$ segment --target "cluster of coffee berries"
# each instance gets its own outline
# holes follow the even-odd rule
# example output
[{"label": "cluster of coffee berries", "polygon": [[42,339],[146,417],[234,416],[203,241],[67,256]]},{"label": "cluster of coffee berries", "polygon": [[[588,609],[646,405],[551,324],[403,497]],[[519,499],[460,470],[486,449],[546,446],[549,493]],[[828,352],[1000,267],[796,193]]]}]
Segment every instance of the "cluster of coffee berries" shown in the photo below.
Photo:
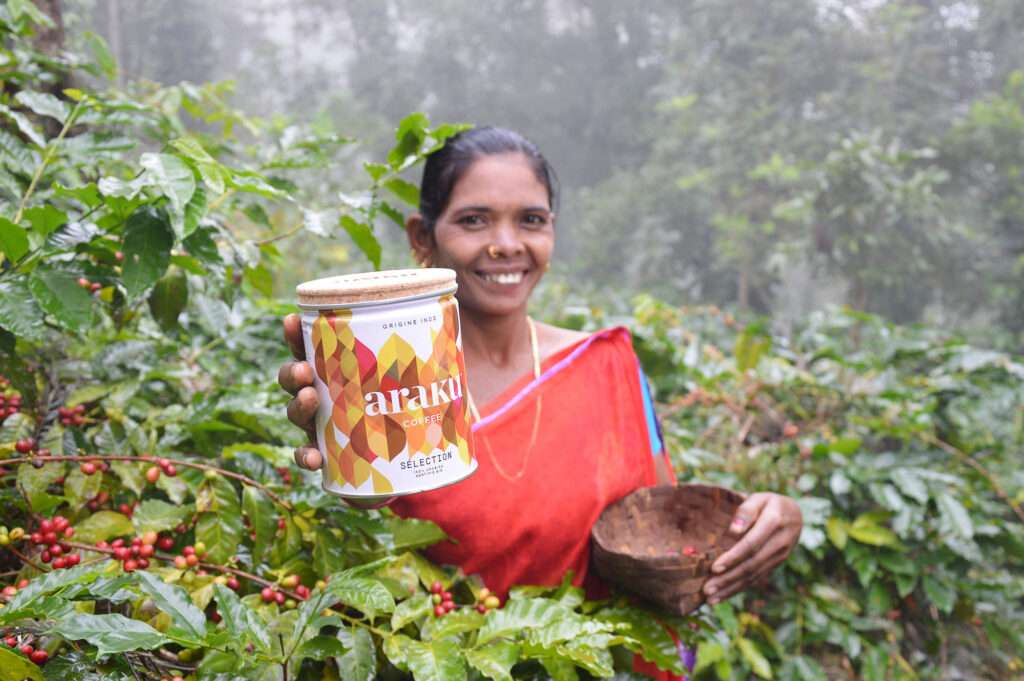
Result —
[{"label": "cluster of coffee berries", "polygon": [[432,595],[432,599],[435,605],[434,610],[435,615],[442,616],[456,608],[451,592],[444,590],[442,583],[438,581],[434,581],[430,586],[429,590]]},{"label": "cluster of coffee berries", "polygon": [[300,577],[296,574],[292,574],[281,580],[281,586],[287,589],[293,590],[296,595],[303,601],[308,600],[311,593],[310,589],[301,583]]},{"label": "cluster of coffee berries", "polygon": [[90,476],[94,474],[98,471],[105,472],[109,470],[109,466],[106,462],[101,460],[99,461],[87,460],[80,464],[80,468],[83,474],[87,476]]},{"label": "cluster of coffee berries", "polygon": [[[15,449],[18,453],[27,454],[34,452],[37,448],[37,440],[33,437],[29,437],[15,442]],[[50,456],[50,450],[40,450],[39,453],[42,456]]]},{"label": "cluster of coffee berries", "polygon": [[237,577],[230,575],[219,575],[212,580],[218,584],[224,585],[237,592],[240,588],[241,585]]},{"label": "cluster of coffee berries", "polygon": [[262,589],[260,593],[262,600],[266,603],[275,602],[279,605],[283,605],[286,603],[287,599],[286,595],[282,592],[278,591],[271,587],[267,586]]},{"label": "cluster of coffee berries", "polygon": [[0,421],[9,416],[20,412],[22,400],[21,395],[17,394],[6,397],[0,393]]},{"label": "cluster of coffee berries", "polygon": [[187,545],[182,549],[182,553],[174,558],[174,564],[176,568],[183,570],[198,565],[202,556],[206,553],[207,548],[201,540],[192,545]]},{"label": "cluster of coffee berries", "polygon": [[4,639],[4,643],[10,647],[18,649],[34,663],[38,665],[44,664],[49,658],[49,653],[43,649],[36,650],[32,645],[27,643],[19,645],[17,637],[13,636],[8,636]]},{"label": "cluster of coffee berries", "polygon": [[70,552],[67,546],[59,540],[73,538],[75,531],[68,520],[62,516],[58,515],[51,519],[43,519],[40,523],[39,529],[30,534],[30,540],[33,544],[45,546],[38,557],[45,564],[51,564],[54,569],[70,568],[78,564],[82,557],[76,552]]},{"label": "cluster of coffee berries", "polygon": [[84,422],[83,415],[85,411],[84,405],[80,404],[73,407],[60,407],[58,411],[61,425],[66,426],[80,426]]},{"label": "cluster of coffee berries", "polygon": [[477,610],[483,613],[492,610],[500,608],[501,604],[499,598],[491,592],[488,588],[484,587],[479,592],[477,596],[478,601]]},{"label": "cluster of coffee berries", "polygon": [[28,586],[30,582],[28,579],[22,579],[16,585],[10,585],[6,586],[0,591],[3,595],[12,596],[16,595],[20,590]]},{"label": "cluster of coffee berries", "polygon": [[[459,607],[454,601],[452,593],[444,589],[443,584],[437,580],[428,587],[434,604],[434,615],[442,616]],[[501,604],[499,598],[491,592],[488,588],[484,587],[477,594],[477,603],[473,606],[479,613],[485,613],[491,610],[499,608]]]},{"label": "cluster of coffee berries", "polygon": [[116,539],[109,543],[105,541],[100,541],[95,544],[98,549],[112,549],[111,558],[122,563],[122,569],[126,572],[131,572],[137,569],[146,569],[150,563],[149,559],[155,554],[155,547],[158,537],[156,532],[147,532],[141,537],[135,537],[127,541],[123,538]]},{"label": "cluster of coffee berries", "polygon": [[285,485],[291,485],[293,480],[291,470],[287,467],[280,466],[275,468],[276,469]]},{"label": "cluster of coffee berries", "polygon": [[161,458],[157,460],[158,466],[152,466],[146,470],[145,475],[146,479],[151,483],[156,483],[162,472],[169,477],[173,477],[177,475],[177,469],[167,458]]}]

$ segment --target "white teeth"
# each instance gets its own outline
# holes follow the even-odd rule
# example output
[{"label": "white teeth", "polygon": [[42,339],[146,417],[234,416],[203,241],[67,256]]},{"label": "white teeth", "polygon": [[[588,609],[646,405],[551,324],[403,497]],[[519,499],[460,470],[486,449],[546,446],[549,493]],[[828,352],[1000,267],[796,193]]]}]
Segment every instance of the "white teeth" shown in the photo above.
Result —
[{"label": "white teeth", "polygon": [[482,275],[484,279],[490,282],[501,284],[517,284],[521,282],[523,278],[523,272],[515,272],[513,273],[498,273],[494,274],[484,273]]}]

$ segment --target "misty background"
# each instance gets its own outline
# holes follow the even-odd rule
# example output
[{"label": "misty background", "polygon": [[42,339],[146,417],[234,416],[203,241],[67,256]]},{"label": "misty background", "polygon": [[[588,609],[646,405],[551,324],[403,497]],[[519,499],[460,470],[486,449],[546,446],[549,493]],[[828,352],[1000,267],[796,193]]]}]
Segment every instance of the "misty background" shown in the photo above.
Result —
[{"label": "misty background", "polygon": [[[922,322],[958,330],[976,342],[1021,353],[1024,342],[1024,1],[1007,0],[969,2],[854,0],[650,0],[643,2],[555,0],[242,0],[214,3],[191,0],[65,0],[61,5],[69,42],[91,31],[104,37],[121,69],[118,80],[161,83],[235,81],[237,107],[260,117],[311,124],[359,139],[338,156],[336,176],[323,179],[323,208],[337,193],[366,185],[362,162],[380,158],[393,143],[397,121],[412,111],[424,111],[433,123],[499,124],[518,130],[535,141],[553,164],[561,182],[557,258],[545,296],[613,307],[644,291],[675,304],[714,304],[792,324],[825,304],[843,304],[902,323]],[[280,245],[294,266],[278,273],[277,289],[286,295],[297,280],[371,265],[342,236],[332,248],[295,240]],[[381,223],[385,267],[412,267],[403,234]]]}]

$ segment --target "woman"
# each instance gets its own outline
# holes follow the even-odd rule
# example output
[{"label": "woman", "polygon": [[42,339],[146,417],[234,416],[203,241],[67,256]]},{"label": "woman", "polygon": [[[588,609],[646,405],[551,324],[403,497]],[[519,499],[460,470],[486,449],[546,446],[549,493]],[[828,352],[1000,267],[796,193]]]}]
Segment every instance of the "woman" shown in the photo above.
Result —
[{"label": "woman", "polygon": [[[568,570],[575,570],[574,583],[599,588],[589,573],[589,529],[606,506],[639,487],[675,482],[659,436],[649,393],[625,329],[617,328],[588,335],[535,322],[526,314],[530,293],[547,270],[555,242],[554,177],[550,166],[532,143],[507,129],[473,128],[453,137],[426,161],[422,182],[420,212],[407,218],[407,232],[414,256],[422,265],[455,269],[475,449],[480,468],[472,477],[445,489],[400,498],[391,506],[398,514],[434,520],[453,540],[432,548],[429,555],[437,562],[460,565],[467,574],[478,573],[492,590],[503,594],[513,584],[558,584]],[[796,502],[775,493],[751,494],[737,511],[730,529],[742,538],[715,562],[704,592],[712,604],[756,584],[787,556],[799,537],[802,521]],[[278,382],[295,397],[288,406],[288,417],[315,439],[312,426],[317,404],[312,371],[305,361],[298,315],[285,318],[285,335],[297,360],[282,367]],[[323,457],[312,444],[295,450],[298,465],[318,470]]]}]

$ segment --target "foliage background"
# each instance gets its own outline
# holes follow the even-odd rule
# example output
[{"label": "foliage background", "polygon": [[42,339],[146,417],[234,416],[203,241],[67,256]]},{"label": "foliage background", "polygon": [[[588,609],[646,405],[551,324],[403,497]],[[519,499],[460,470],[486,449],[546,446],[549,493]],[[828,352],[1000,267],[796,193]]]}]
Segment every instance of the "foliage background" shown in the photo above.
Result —
[{"label": "foliage background", "polygon": [[[0,345],[5,403],[23,402],[0,426],[7,542],[22,553],[0,549],[10,581],[32,580],[0,613],[6,631],[56,654],[41,672],[47,679],[181,673],[202,678],[374,678],[410,670],[421,679],[627,676],[629,649],[641,648],[663,666],[680,665],[672,643],[645,613],[618,602],[585,603],[573,589],[523,590],[500,611],[473,614],[479,582],[429,565],[412,551],[439,538],[432,527],[343,509],[287,467],[295,433],[283,417],[284,397],[265,370],[284,359],[277,319],[292,308],[290,285],[317,272],[407,264],[395,224],[416,198],[413,165],[454,127],[432,125],[419,107],[441,120],[492,120],[525,129],[550,153],[563,178],[564,272],[539,291],[536,314],[578,329],[626,323],[653,384],[680,477],[792,494],[808,521],[797,552],[765,588],[673,625],[696,647],[698,678],[1016,678],[1022,665],[1024,376],[1019,343],[1021,92],[1014,3],[736,6],[725,3],[614,5],[467,3],[305,3],[301,9],[257,5],[233,11],[194,3],[61,3],[63,28],[20,0],[0,6],[4,30],[0,189]],[[165,563],[129,575],[91,542],[175,528],[173,549],[206,543],[205,575]],[[11,534],[59,511],[73,521],[84,565],[41,578],[37,548]],[[447,621],[430,615],[426,587],[437,579],[452,587],[464,607]],[[282,590],[293,573],[322,600],[263,603],[260,586]],[[181,461],[181,476],[146,484],[151,455]],[[532,35],[531,50],[481,54],[496,39],[489,31],[507,31],[507,45]],[[179,77],[224,76],[227,64],[237,65],[241,85],[176,83]],[[16,442],[32,435],[52,459],[22,462]],[[94,456],[114,457],[103,475],[85,476],[76,465]],[[1,645],[2,674],[33,674]],[[225,569],[244,578],[238,597],[214,579]],[[346,92],[318,84],[347,64]],[[61,424],[60,407],[84,407],[81,425]],[[863,309],[901,321],[940,320],[937,326],[898,326]],[[850,306],[818,310],[821,290]],[[295,114],[250,117],[241,106]],[[102,491],[112,498],[102,509],[87,506]]]}]

